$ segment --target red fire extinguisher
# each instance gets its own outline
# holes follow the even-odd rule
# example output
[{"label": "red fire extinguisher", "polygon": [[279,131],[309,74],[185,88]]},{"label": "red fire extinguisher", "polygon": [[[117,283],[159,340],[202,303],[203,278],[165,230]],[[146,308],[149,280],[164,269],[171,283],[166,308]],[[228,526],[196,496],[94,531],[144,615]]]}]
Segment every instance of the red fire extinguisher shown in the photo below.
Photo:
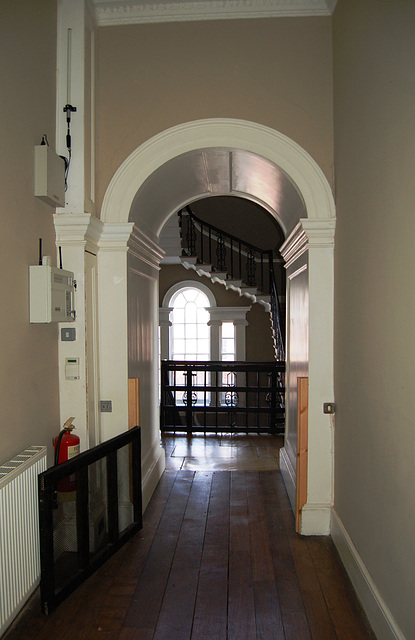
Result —
[{"label": "red fire extinguisher", "polygon": [[[65,423],[60,433],[53,441],[55,453],[54,461],[56,465],[68,460],[79,454],[80,450],[80,438],[71,432],[76,428],[71,424],[75,417],[70,417]],[[71,475],[59,482],[57,488],[58,492],[72,492],[76,490],[75,474],[71,474]]]}]

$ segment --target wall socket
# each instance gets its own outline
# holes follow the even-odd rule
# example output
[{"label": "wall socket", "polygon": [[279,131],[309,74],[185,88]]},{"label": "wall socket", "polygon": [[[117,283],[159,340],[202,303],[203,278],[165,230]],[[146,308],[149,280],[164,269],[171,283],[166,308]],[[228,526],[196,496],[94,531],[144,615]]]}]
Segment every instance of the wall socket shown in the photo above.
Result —
[{"label": "wall socket", "polygon": [[100,403],[100,411],[103,412],[112,412],[112,401],[110,400],[101,400]]},{"label": "wall socket", "polygon": [[335,412],[335,404],[331,402],[328,402],[323,404],[323,413],[326,414],[333,415]]}]

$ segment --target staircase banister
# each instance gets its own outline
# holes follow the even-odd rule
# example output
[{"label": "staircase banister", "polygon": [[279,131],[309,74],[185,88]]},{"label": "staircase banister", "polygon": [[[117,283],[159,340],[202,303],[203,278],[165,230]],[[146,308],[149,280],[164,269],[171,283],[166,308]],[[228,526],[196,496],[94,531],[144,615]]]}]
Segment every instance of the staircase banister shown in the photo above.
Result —
[{"label": "staircase banister", "polygon": [[228,238],[256,252],[263,254],[267,254],[273,261],[273,255],[274,253],[272,249],[267,249],[265,250],[258,247],[229,233],[224,231],[213,225],[205,221],[204,221],[193,213],[189,206],[185,206],[186,213],[200,224],[214,231],[219,234]]}]

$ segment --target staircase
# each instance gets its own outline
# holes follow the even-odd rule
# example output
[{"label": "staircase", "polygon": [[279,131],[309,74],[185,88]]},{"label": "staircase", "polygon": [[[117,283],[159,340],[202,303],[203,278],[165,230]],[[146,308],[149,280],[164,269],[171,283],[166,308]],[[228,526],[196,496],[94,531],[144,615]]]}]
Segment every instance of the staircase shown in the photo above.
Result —
[{"label": "staircase", "polygon": [[263,250],[215,227],[201,220],[187,207],[178,212],[182,250],[181,262],[185,268],[194,270],[198,275],[210,278],[212,282],[218,283],[232,290],[256,303],[262,304],[269,313],[276,360],[280,362],[285,361],[285,355],[280,305],[275,276],[272,250]]}]

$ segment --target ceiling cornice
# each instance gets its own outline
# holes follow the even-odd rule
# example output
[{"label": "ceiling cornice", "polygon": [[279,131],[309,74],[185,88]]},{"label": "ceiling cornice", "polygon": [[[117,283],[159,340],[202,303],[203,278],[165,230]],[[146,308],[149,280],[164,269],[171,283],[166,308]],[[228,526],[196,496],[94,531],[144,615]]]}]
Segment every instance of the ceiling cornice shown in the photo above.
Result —
[{"label": "ceiling cornice", "polygon": [[92,0],[95,10],[96,21],[98,26],[109,26],[161,22],[195,21],[206,20],[252,18],[329,16],[331,16],[337,0],[201,0],[171,1],[155,0],[151,3],[137,0]]}]

